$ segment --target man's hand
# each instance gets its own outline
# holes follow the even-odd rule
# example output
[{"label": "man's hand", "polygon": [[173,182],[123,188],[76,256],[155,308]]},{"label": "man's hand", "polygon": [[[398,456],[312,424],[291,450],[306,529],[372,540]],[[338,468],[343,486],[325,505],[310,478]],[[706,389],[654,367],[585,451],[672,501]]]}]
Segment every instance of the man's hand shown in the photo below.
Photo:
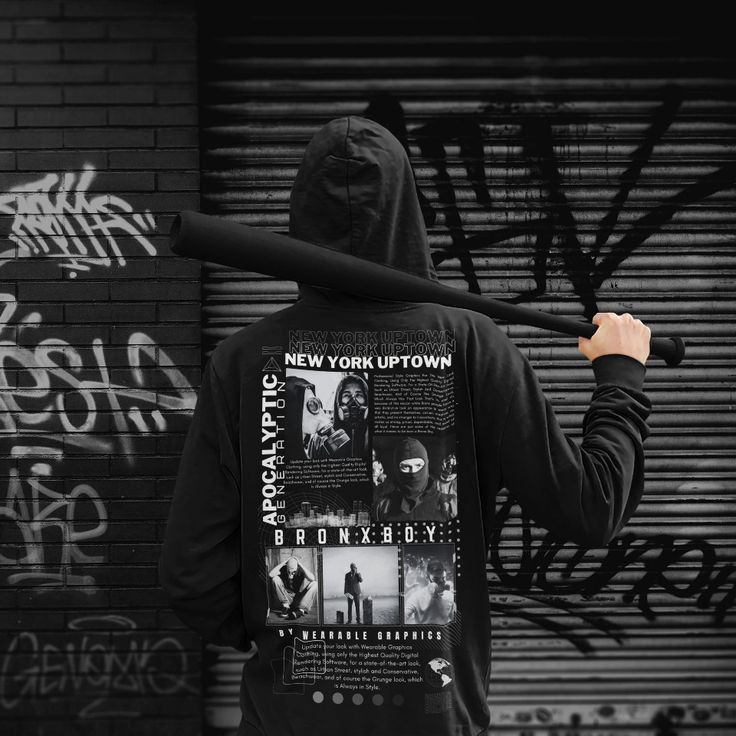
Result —
[{"label": "man's hand", "polygon": [[620,315],[613,313],[597,313],[591,322],[599,327],[591,338],[579,338],[579,351],[591,362],[600,356],[613,354],[624,355],[634,358],[644,365],[649,355],[649,348],[651,331],[647,326],[627,313]]}]

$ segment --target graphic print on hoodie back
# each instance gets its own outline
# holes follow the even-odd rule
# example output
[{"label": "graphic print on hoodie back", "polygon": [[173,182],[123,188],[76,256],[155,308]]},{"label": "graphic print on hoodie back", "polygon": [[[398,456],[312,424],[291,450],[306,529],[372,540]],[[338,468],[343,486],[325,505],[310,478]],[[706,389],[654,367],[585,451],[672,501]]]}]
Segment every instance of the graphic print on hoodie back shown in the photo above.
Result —
[{"label": "graphic print on hoodie back", "polygon": [[[419,329],[415,330],[290,330],[282,353],[272,344],[263,363],[261,413],[255,418],[261,429],[262,510],[260,536],[268,598],[267,624],[290,643],[284,650],[280,680],[293,686],[308,685],[313,699],[339,694],[373,700],[418,698],[420,711],[448,709],[454,674],[445,645],[460,638],[462,613],[457,604],[459,537],[459,478],[453,363],[455,340],[453,330]],[[360,574],[360,592],[347,591],[346,576],[353,578]]]}]

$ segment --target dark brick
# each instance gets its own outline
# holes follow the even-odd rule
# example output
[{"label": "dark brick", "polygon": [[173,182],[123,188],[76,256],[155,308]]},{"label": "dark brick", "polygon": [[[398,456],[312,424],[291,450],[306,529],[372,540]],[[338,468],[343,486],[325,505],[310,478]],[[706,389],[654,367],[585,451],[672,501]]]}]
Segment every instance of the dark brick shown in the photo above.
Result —
[{"label": "dark brick", "polygon": [[3,105],[25,106],[26,105],[57,105],[62,103],[62,92],[59,87],[45,86],[39,85],[27,86],[15,84],[16,85],[0,85],[0,99]]},{"label": "dark brick", "polygon": [[[156,274],[162,279],[180,278],[190,280],[201,278],[202,262],[192,259],[177,257],[173,258],[159,258],[157,262],[158,269]],[[163,312],[159,309],[159,315],[167,314],[170,315],[176,314],[170,310],[173,309],[172,305],[160,305],[167,308],[167,312]]]},{"label": "dark brick", "polygon": [[[112,280],[134,279],[141,282],[146,279],[153,279],[156,271],[156,263],[150,256],[143,258],[126,258],[124,263],[120,262],[119,258],[116,254],[109,266],[92,267],[91,271],[81,271],[73,276],[69,272],[65,273],[67,279],[80,283],[89,279],[97,280],[103,274]],[[151,282],[151,295],[147,298],[152,298],[155,293],[155,282]],[[145,297],[145,288],[142,282],[139,287]]]},{"label": "dark brick", "polygon": [[190,150],[166,149],[162,150],[140,151],[129,151],[123,152],[111,151],[109,155],[109,164],[111,168],[120,169],[139,169],[143,170],[168,169],[196,169],[199,165],[198,151]]},{"label": "dark brick", "polygon": [[[184,325],[180,326],[166,325],[145,325],[144,330],[146,336],[165,348],[170,344],[190,344],[198,342],[200,338],[200,329],[199,325]],[[127,327],[119,329],[112,325],[110,335],[110,344],[114,345],[123,343],[130,344],[130,333]]]},{"label": "dark brick", "polygon": [[[59,151],[40,151],[18,152],[18,169],[23,170],[42,170],[55,172],[60,171],[76,170],[80,168],[82,163],[79,153],[66,150]],[[96,169],[102,169],[107,168],[107,150],[86,150],[84,154],[84,163],[89,164]]]},{"label": "dark brick", "polygon": [[3,135],[7,148],[29,148],[33,147],[37,149],[52,148],[60,148],[62,145],[63,135],[61,130],[24,128],[20,128],[6,131]]},{"label": "dark brick", "polygon": [[201,352],[199,344],[192,346],[165,345],[165,351],[170,360],[177,366],[201,366]]},{"label": "dark brick", "polygon": [[178,458],[181,458],[185,440],[185,434],[166,433],[157,436],[157,440],[155,453],[159,455],[172,455]]},{"label": "dark brick", "polygon": [[64,101],[68,104],[95,104],[116,105],[139,104],[152,104],[154,100],[154,88],[150,85],[141,85],[103,84],[105,85],[82,85],[64,88]]},{"label": "dark brick", "polygon": [[[199,192],[201,184],[201,178],[199,172],[191,171],[193,172],[162,172],[156,174],[156,189],[159,191],[194,191]],[[157,130],[156,135],[158,144],[165,148],[167,144],[160,142],[160,137],[164,130]],[[171,133],[176,133],[176,129],[171,129]]]},{"label": "dark brick", "polygon": [[142,65],[123,65],[114,64],[109,66],[108,78],[111,83],[124,83],[141,82],[161,84],[183,84],[190,83],[197,78],[196,63],[165,63],[158,62],[154,66]]},{"label": "dark brick", "polygon": [[52,631],[60,631],[65,628],[64,619],[64,613],[60,611],[39,611],[24,609],[15,609],[17,610],[3,612],[3,629],[11,631],[31,631],[35,632]]},{"label": "dark brick", "polygon": [[83,288],[75,289],[71,284],[63,282],[57,283],[45,282],[41,283],[19,283],[17,290],[19,301],[35,301],[39,302],[48,301],[85,301],[108,300],[110,283],[104,282],[85,282]]},{"label": "dark brick", "polygon": [[[60,304],[46,303],[39,303],[24,301],[19,307],[19,311],[15,314],[24,316],[35,311],[40,312],[43,324],[58,324],[64,322],[64,305]],[[5,285],[2,289],[5,290]]]},{"label": "dark brick", "polygon": [[101,82],[106,79],[105,67],[98,64],[60,64],[37,64],[21,66],[16,69],[16,82],[21,83],[88,83]]},{"label": "dark brick", "polygon": [[157,61],[167,62],[178,61],[189,61],[197,58],[197,45],[195,39],[183,41],[160,41],[156,43],[155,49]]},{"label": "dark brick", "polygon": [[[135,423],[126,418],[125,428],[129,431],[121,431],[116,422],[114,417],[98,413],[97,418],[104,417],[104,421],[95,422],[95,435],[88,435],[90,439],[95,436],[102,445],[98,444],[99,449],[122,455],[125,461],[131,465],[135,464],[134,460],[127,455],[128,450],[136,452],[156,452],[157,445],[155,441],[155,436],[142,435],[137,432]],[[90,445],[84,444],[75,444],[74,439],[67,434],[62,442],[65,456],[71,457],[90,453]],[[114,433],[113,437],[105,437],[104,434]],[[96,490],[99,482],[97,478],[94,483]],[[102,392],[96,392],[99,397]],[[100,403],[106,399],[101,398]],[[148,423],[153,426],[153,421]]]},{"label": "dark brick", "polygon": [[110,473],[113,475],[138,475],[143,476],[172,475],[176,474],[179,465],[178,458],[149,456],[138,456],[134,465],[129,465],[123,458],[110,457]]},{"label": "dark brick", "polygon": [[0,168],[4,168],[6,170],[16,170],[16,154],[12,152],[0,152]]},{"label": "dark brick", "polygon": [[158,43],[163,39],[174,39],[187,38],[196,36],[196,24],[191,20],[184,19],[179,21],[165,20],[149,20],[145,22],[135,21],[120,21],[110,25],[109,34],[112,39],[155,39]]},{"label": "dark brick", "polygon": [[124,564],[141,564],[147,562],[156,565],[161,554],[161,548],[159,544],[134,544],[119,545],[111,545],[109,560],[111,563]]},{"label": "dark brick", "polygon": [[162,590],[158,587],[151,587],[149,588],[119,588],[110,591],[111,606],[123,608],[133,605],[138,606],[159,607],[167,604],[166,598]]},{"label": "dark brick", "polygon": [[78,129],[64,130],[63,135],[63,147],[80,149],[93,148],[140,148],[151,147],[155,145],[154,131],[142,128],[137,129],[108,127],[110,128],[89,128],[82,130]]},{"label": "dark brick", "polygon": [[[153,298],[158,301],[200,301],[201,289],[199,282],[165,282],[156,284],[146,295],[147,300]],[[133,299],[140,294],[140,285],[129,283],[110,283],[110,298],[116,301]]]},{"label": "dark brick", "polygon": [[137,17],[147,19],[158,12],[158,3],[151,4],[139,1],[133,2],[107,2],[101,3],[97,0],[64,0],[64,15],[69,18],[79,17],[109,19],[113,22],[117,18],[124,18]]},{"label": "dark brick", "polygon": [[156,92],[156,103],[164,105],[190,104],[196,105],[198,101],[198,97],[197,88],[192,84],[173,86],[175,85],[160,86]]},{"label": "dark brick", "polygon": [[[189,377],[198,369],[176,367],[177,372],[182,374],[184,378],[177,378],[178,382],[182,380],[186,381],[186,385],[176,387],[172,388],[171,378],[159,367],[150,367],[146,361],[144,364],[136,373],[137,380],[143,381],[144,390],[168,389],[172,391],[182,388],[190,389]],[[130,369],[114,369],[110,372],[112,383],[120,385],[130,380]]]},{"label": "dark brick", "polygon": [[81,107],[46,108],[22,108],[17,111],[18,119],[18,125],[22,127],[83,127],[104,125],[106,121],[106,109],[99,107]]},{"label": "dark brick", "polygon": [[149,519],[149,520],[166,518],[169,509],[169,505],[168,501],[158,500],[118,500],[108,501],[107,505],[110,516],[117,520],[134,519]]},{"label": "dark brick", "polygon": [[4,0],[0,4],[0,17],[5,17],[13,19],[38,17],[39,18],[49,18],[59,16],[62,14],[60,0]]},{"label": "dark brick", "polygon": [[119,61],[130,62],[151,62],[154,57],[154,44],[142,42],[117,42],[113,43],[107,42],[103,43],[91,42],[68,42],[63,45],[63,60],[68,61],[88,61],[111,62]]},{"label": "dark brick", "polygon": [[5,128],[15,126],[16,123],[15,118],[15,110],[6,108],[0,108],[0,127]]},{"label": "dark brick", "polygon": [[135,522],[127,521],[120,523],[110,521],[105,536],[106,541],[112,544],[119,542],[153,542],[157,540],[157,530],[155,524],[150,522]]},{"label": "dark brick", "polygon": [[62,272],[60,267],[61,259],[50,258],[35,256],[27,256],[27,251],[22,250],[23,255],[15,260],[7,263],[3,265],[2,272],[3,279],[18,281],[29,280],[33,281],[54,280],[58,279]]},{"label": "dark brick", "polygon": [[[196,126],[198,121],[198,114],[196,106],[190,105],[171,105],[163,107],[153,107],[142,109],[133,107],[111,108],[109,112],[109,121],[111,125],[123,125],[158,126],[168,125],[177,127],[182,125],[187,126]],[[178,168],[198,168],[198,164],[187,167],[183,165]]]},{"label": "dark brick", "polygon": [[153,303],[107,303],[77,304],[64,305],[64,311],[65,319],[71,323],[85,322],[90,324],[115,322],[116,323],[128,323],[132,330],[135,325],[157,321],[157,305]]},{"label": "dark brick", "polygon": [[[139,564],[137,565],[114,565],[95,566],[93,574],[95,582],[98,586],[152,586],[158,584],[156,570],[152,565],[144,566]],[[70,588],[75,587],[70,584]]]},{"label": "dark brick", "polygon": [[[105,345],[109,342],[110,325],[94,326],[83,324],[65,324],[63,328],[63,340],[71,346],[90,346],[95,339],[101,339]],[[23,345],[34,346],[43,340],[59,337],[59,328],[55,325],[42,325],[27,334],[19,344]]]},{"label": "dark brick", "polygon": [[99,589],[91,588],[70,589],[66,588],[38,588],[34,589],[19,589],[19,605],[24,608],[39,609],[65,609],[71,607],[88,608],[109,607],[109,596],[108,591]]},{"label": "dark brick", "polygon": [[[127,477],[125,478],[111,478],[95,479],[94,486],[99,495],[106,500],[118,498],[133,498],[152,497],[156,496],[156,492],[157,487],[155,479],[136,479]],[[69,492],[76,482],[71,479],[64,478],[64,485],[65,492]],[[136,458],[131,458],[134,463]]]},{"label": "dark brick", "polygon": [[66,20],[50,21],[42,21],[33,20],[29,21],[16,21],[16,35],[19,40],[52,40],[89,39],[103,39],[106,31],[104,25],[97,22],[74,22]]},{"label": "dark brick", "polygon": [[16,62],[19,64],[38,61],[56,61],[61,59],[61,47],[59,44],[49,43],[48,44],[36,43],[31,44],[24,42],[7,42],[0,45],[0,62]]},{"label": "dark brick", "polygon": [[[163,322],[195,322],[200,323],[201,319],[201,304],[190,304],[176,303],[174,304],[162,304],[158,306],[158,321]],[[187,276],[191,276],[192,269],[185,269],[188,271]],[[170,277],[172,273],[160,274]]]}]

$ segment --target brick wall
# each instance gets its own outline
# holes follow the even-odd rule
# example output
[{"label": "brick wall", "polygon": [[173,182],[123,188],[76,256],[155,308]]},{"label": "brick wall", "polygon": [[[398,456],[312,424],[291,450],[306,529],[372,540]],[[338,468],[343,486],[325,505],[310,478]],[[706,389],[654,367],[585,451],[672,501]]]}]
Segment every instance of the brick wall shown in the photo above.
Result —
[{"label": "brick wall", "polygon": [[200,377],[200,266],[169,254],[167,235],[174,212],[199,208],[195,13],[193,0],[0,0],[0,457],[0,734],[122,734],[186,735],[200,733],[201,646],[166,607],[158,584],[156,563],[173,481]]}]

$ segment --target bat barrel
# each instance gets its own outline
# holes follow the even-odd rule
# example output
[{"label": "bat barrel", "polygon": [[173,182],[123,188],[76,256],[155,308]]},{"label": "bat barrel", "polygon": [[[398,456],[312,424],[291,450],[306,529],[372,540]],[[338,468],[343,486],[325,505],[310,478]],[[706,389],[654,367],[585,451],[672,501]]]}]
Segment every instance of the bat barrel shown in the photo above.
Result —
[{"label": "bat barrel", "polygon": [[[362,296],[393,300],[436,303],[469,309],[510,323],[525,324],[574,336],[591,337],[598,328],[591,323],[570,319],[452,288],[397,269],[265,230],[190,211],[183,211],[175,216],[170,231],[170,249],[178,255],[334,290],[345,290],[344,284],[351,283],[350,293]],[[679,365],[685,354],[685,344],[681,338],[653,338],[650,342],[650,354],[663,358],[668,366]]]}]

